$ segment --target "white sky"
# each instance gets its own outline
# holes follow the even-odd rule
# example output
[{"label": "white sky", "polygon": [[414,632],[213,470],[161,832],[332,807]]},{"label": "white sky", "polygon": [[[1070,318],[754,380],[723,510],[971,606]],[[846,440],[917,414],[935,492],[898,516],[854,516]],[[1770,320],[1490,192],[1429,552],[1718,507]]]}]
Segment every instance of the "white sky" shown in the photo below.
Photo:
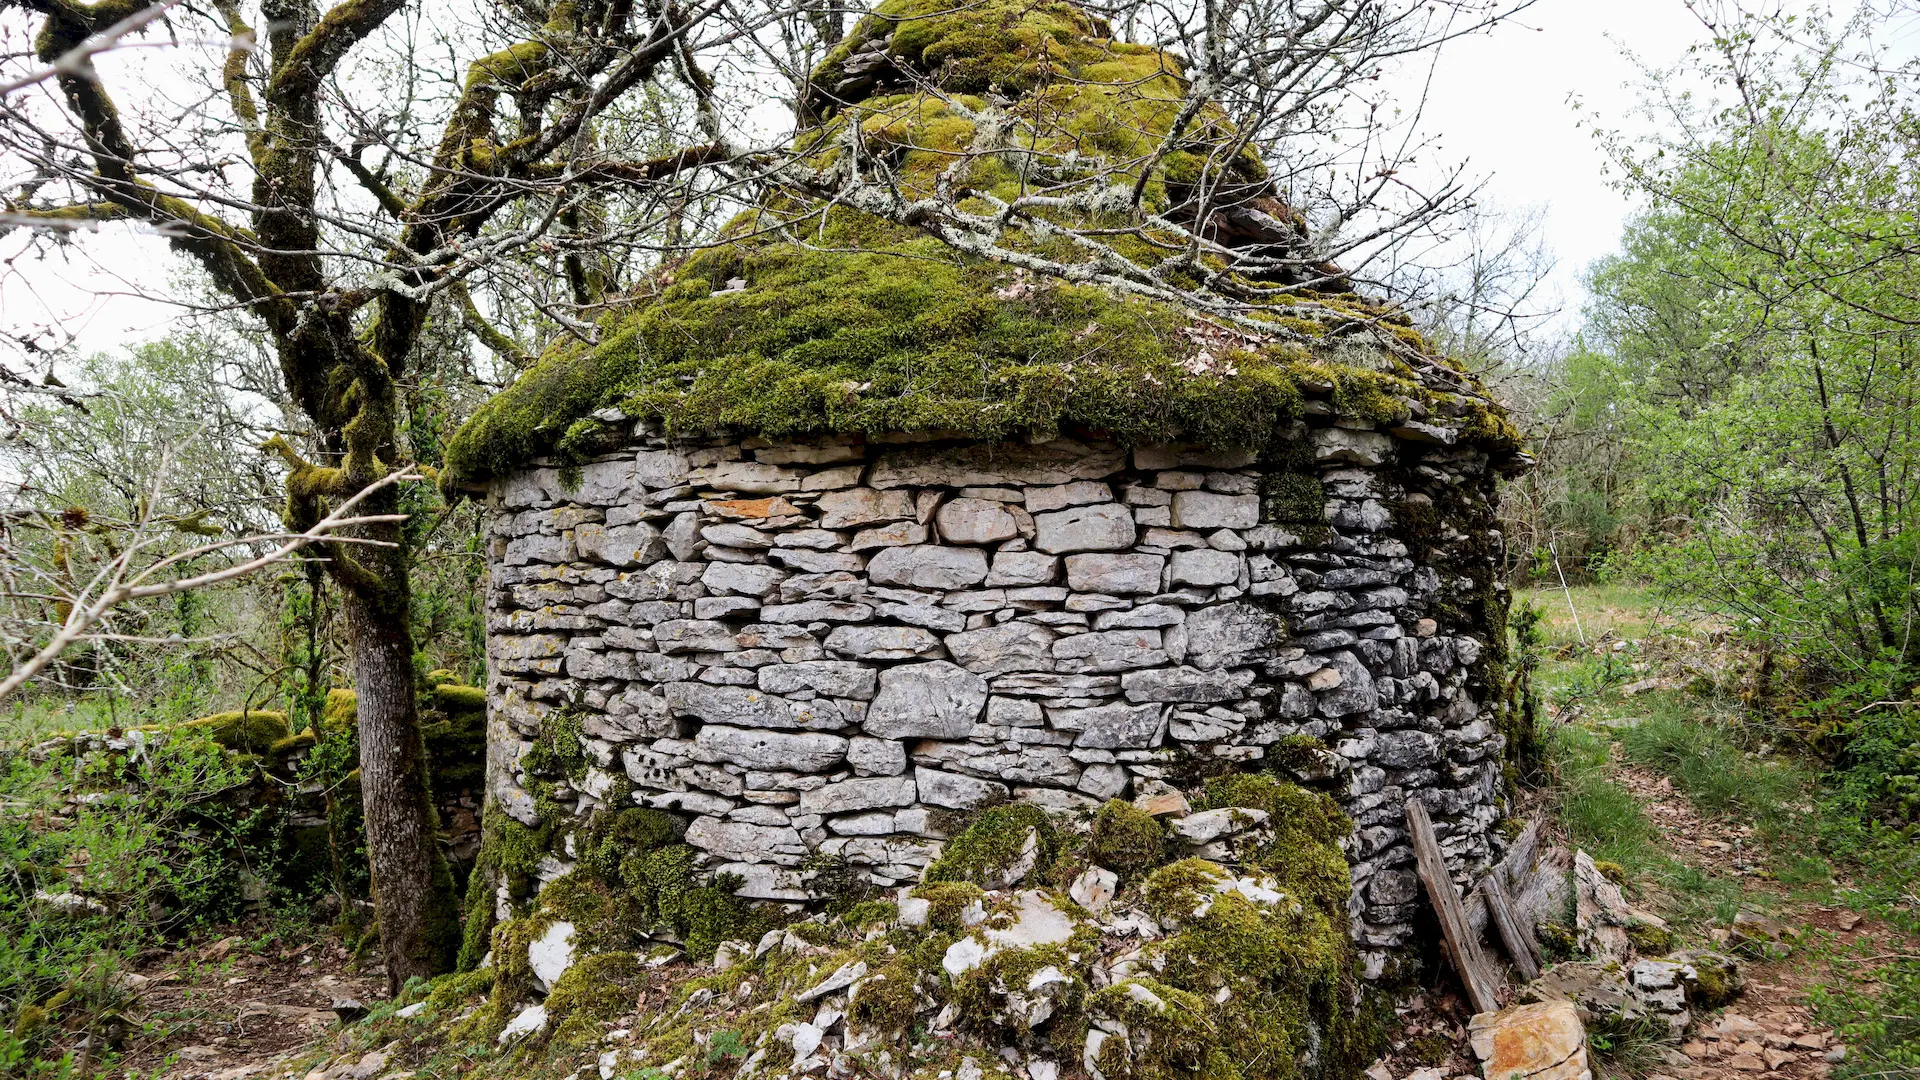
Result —
[{"label": "white sky", "polygon": [[[1544,212],[1545,240],[1557,263],[1550,288],[1563,299],[1562,325],[1574,326],[1580,301],[1578,277],[1594,259],[1612,250],[1632,205],[1606,182],[1603,157],[1570,100],[1575,97],[1605,124],[1632,127],[1636,69],[1621,53],[1623,46],[1657,67],[1672,63],[1702,31],[1679,0],[1541,0],[1517,20],[1486,35],[1451,43],[1439,60],[1422,128],[1439,136],[1439,157],[1468,163],[1471,172],[1487,178],[1482,201],[1496,208],[1538,207]],[[55,261],[0,286],[0,322],[12,327],[56,319],[76,334],[83,349],[103,349],[164,335],[174,311],[127,296],[136,284],[157,291],[171,269],[154,237],[102,236],[79,240],[124,280],[92,274],[91,260]],[[1402,98],[1413,98],[1426,74],[1425,63],[1406,73]],[[16,244],[0,243],[0,256],[12,254]]]}]

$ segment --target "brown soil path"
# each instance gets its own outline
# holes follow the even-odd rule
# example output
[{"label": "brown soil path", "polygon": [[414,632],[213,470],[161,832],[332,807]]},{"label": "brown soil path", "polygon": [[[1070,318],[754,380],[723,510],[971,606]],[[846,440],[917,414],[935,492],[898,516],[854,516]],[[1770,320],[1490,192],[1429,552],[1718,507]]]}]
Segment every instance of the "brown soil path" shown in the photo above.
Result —
[{"label": "brown soil path", "polygon": [[190,949],[144,953],[134,966],[137,1000],[127,1014],[129,1030],[117,1070],[122,1076],[164,1077],[168,1080],[237,1080],[269,1071],[279,1061],[307,1047],[339,1025],[331,1007],[335,999],[352,998],[368,1004],[384,994],[384,980],[375,969],[354,969],[347,950],[331,938],[293,946],[259,948],[246,929],[236,929],[230,936]]}]

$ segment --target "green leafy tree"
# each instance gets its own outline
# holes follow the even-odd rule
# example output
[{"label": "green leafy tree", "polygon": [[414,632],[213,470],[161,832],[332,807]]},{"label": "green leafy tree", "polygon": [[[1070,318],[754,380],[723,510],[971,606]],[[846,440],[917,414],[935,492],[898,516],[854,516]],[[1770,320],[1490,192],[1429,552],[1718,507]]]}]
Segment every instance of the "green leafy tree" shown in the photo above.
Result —
[{"label": "green leafy tree", "polygon": [[1597,267],[1582,376],[1598,385],[1635,458],[1637,510],[1659,533],[1643,564],[1664,584],[1734,616],[1742,630],[1800,664],[1818,683],[1849,684],[1880,697],[1905,698],[1920,667],[1920,488],[1920,442],[1913,437],[1920,392],[1920,232],[1916,234],[1912,193],[1920,146],[1911,68],[1889,69],[1872,47],[1870,15],[1837,26],[1819,18],[1759,17],[1731,8],[1702,9],[1711,36],[1661,86],[1706,84],[1713,94],[1664,92],[1653,101],[1663,135],[1639,141],[1615,135],[1607,143],[1629,187],[1647,197],[1650,208],[1631,225],[1621,254]]}]

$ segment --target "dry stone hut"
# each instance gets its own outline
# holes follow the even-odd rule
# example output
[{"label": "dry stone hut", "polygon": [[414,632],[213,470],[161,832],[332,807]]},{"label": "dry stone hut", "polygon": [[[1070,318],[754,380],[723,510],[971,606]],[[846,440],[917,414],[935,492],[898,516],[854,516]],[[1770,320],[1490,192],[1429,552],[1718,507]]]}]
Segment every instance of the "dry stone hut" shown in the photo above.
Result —
[{"label": "dry stone hut", "polygon": [[[915,231],[842,207],[808,221],[805,246],[745,221],[732,241],[665,269],[602,326],[599,345],[555,350],[485,409],[453,443],[447,480],[488,500],[491,800],[499,823],[539,842],[538,879],[566,874],[579,854],[568,826],[609,805],[668,811],[706,870],[736,875],[744,897],[803,903],[824,855],[883,885],[913,883],[969,812],[1008,800],[1076,814],[1118,797],[1151,805],[1222,771],[1272,769],[1328,790],[1351,818],[1351,934],[1376,971],[1412,934],[1417,888],[1403,823],[1405,800],[1418,795],[1434,815],[1450,865],[1464,877],[1498,857],[1502,811],[1504,598],[1494,500],[1495,475],[1522,462],[1514,430],[1476,381],[1430,349],[1397,312],[1354,294],[1330,272],[1256,334],[1178,306],[972,260]],[[1222,243],[1284,245],[1294,233],[1254,158],[1220,153],[1232,133],[1206,117],[1172,153],[1156,154],[1185,87],[1173,57],[1121,42],[1066,3],[919,11],[898,2],[861,25],[815,78],[824,170],[855,125],[909,189],[944,173],[992,200],[1044,179],[1065,189],[1099,157],[1148,168],[1148,210],[1193,220],[1199,191],[1214,187]],[[1037,233],[1007,241],[1066,257]]]}]

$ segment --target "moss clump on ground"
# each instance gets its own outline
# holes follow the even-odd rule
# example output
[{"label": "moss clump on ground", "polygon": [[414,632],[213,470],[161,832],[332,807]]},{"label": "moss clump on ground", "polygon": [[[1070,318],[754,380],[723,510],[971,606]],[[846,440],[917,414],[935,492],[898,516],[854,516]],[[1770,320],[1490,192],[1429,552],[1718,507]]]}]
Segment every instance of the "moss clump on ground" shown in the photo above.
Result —
[{"label": "moss clump on ground", "polygon": [[1124,880],[1131,880],[1164,862],[1168,851],[1168,833],[1161,821],[1124,800],[1112,799],[1103,805],[1093,819],[1087,854],[1094,864],[1112,870]]},{"label": "moss clump on ground", "polygon": [[[719,245],[659,270],[641,294],[602,317],[598,345],[559,344],[479,412],[450,440],[442,482],[451,489],[477,486],[547,455],[572,463],[625,432],[590,418],[603,406],[662,422],[673,433],[737,432],[777,439],[812,433],[947,432],[973,439],[1043,438],[1064,430],[1096,430],[1128,443],[1192,442],[1262,448],[1303,412],[1303,387],[1331,397],[1341,412],[1385,423],[1407,419],[1410,401],[1447,405],[1435,415],[1471,414],[1482,439],[1512,449],[1518,437],[1479,401],[1477,383],[1431,349],[1392,307],[1346,292],[1334,270],[1324,291],[1281,295],[1261,310],[1262,332],[1243,332],[1199,319],[1185,305],[1038,277],[856,211],[775,199],[735,221]],[[1131,176],[1141,181],[1141,208],[1031,210],[1038,218],[1114,227],[1102,241],[1148,264],[1188,242],[1154,220],[1190,220],[1224,201],[1251,205],[1279,221],[1292,217],[1260,164],[1216,109],[1205,106],[1167,147],[1188,87],[1178,60],[1156,49],[1111,40],[1109,29],[1069,2],[994,0],[957,9],[932,0],[890,0],[861,22],[817,70],[809,100],[821,121],[796,146],[811,167],[833,169],[853,127],[909,198],[944,181],[967,193],[961,207],[980,214],[1043,183],[1055,193]],[[835,94],[852,51],[883,39],[901,78]],[[1057,233],[1016,218],[1005,244],[1071,266],[1091,257]],[[1291,481],[1276,502],[1304,516],[1318,493]]]},{"label": "moss clump on ground", "polygon": [[601,1023],[633,1008],[641,970],[638,959],[630,952],[608,952],[583,958],[559,977],[544,1003],[555,1041],[566,1046],[590,1044],[601,1032]]},{"label": "moss clump on ground", "polygon": [[1201,808],[1241,807],[1266,811],[1272,836],[1255,850],[1253,859],[1258,868],[1274,877],[1282,889],[1300,898],[1303,902],[1330,910],[1343,910],[1351,889],[1348,863],[1338,843],[1351,830],[1351,823],[1329,797],[1265,773],[1240,773],[1209,780],[1202,794]]},{"label": "moss clump on ground", "polygon": [[1626,936],[1636,952],[1645,957],[1657,957],[1669,952],[1677,945],[1677,936],[1671,931],[1648,923],[1636,922],[1626,928]]},{"label": "moss clump on ground", "polygon": [[1033,844],[1030,868],[1043,873],[1050,870],[1061,849],[1061,834],[1045,811],[1031,804],[1018,803],[981,810],[962,832],[949,841],[939,859],[926,869],[924,880],[930,883],[967,882],[989,889],[1005,886],[1009,870],[1025,860],[1030,836]]},{"label": "moss clump on ground", "polygon": [[980,887],[970,882],[955,881],[922,885],[911,891],[912,898],[928,900],[930,906],[927,921],[928,928],[958,933],[964,929],[963,914],[969,906],[981,900],[984,894]]}]

